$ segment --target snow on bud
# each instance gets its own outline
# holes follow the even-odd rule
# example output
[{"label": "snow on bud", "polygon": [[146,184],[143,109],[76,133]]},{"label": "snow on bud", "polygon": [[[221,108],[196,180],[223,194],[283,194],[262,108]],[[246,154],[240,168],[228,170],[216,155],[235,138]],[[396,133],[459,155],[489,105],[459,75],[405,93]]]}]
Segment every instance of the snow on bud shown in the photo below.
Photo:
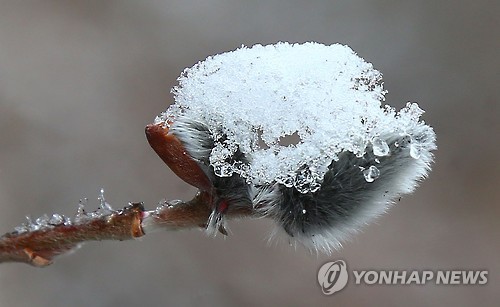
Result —
[{"label": "snow on bud", "polygon": [[[374,217],[384,212],[391,203],[402,194],[412,192],[418,181],[427,175],[433,159],[432,150],[436,149],[433,129],[420,120],[423,110],[415,103],[409,103],[399,112],[389,106],[381,106],[386,92],[383,88],[382,74],[344,45],[336,44],[328,46],[317,43],[293,44],[279,43],[274,45],[245,47],[210,57],[185,70],[179,78],[179,85],[172,90],[175,100],[168,110],[155,119],[155,125],[165,125],[167,132],[182,144],[182,150],[176,145],[177,152],[186,152],[197,165],[195,175],[183,176],[184,170],[169,164],[185,181],[197,183],[205,176],[215,191],[215,202],[224,201],[230,206],[245,206],[259,210],[276,221],[291,237],[312,249],[328,251],[340,246],[340,242]],[[299,140],[288,145],[282,140],[293,137]],[[222,216],[215,214],[218,223]],[[220,206],[214,202],[214,210]]]}]

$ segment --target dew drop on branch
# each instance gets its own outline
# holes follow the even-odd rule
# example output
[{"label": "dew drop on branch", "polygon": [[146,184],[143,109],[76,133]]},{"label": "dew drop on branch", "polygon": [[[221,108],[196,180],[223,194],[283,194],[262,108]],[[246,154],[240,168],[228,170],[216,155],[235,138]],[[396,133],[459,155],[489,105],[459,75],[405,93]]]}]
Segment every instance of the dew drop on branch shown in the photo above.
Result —
[{"label": "dew drop on branch", "polygon": [[25,233],[29,231],[29,229],[25,224],[21,224],[21,225],[15,227],[14,230],[16,233],[20,234]]},{"label": "dew drop on branch", "polygon": [[53,214],[50,218],[48,222],[48,224],[53,225],[59,225],[64,223],[64,217],[58,214]]},{"label": "dew drop on branch", "polygon": [[47,214],[44,214],[36,219],[35,222],[40,228],[46,227],[48,226],[49,218]]},{"label": "dew drop on branch", "polygon": [[83,222],[88,219],[88,216],[85,211],[85,207],[87,204],[87,199],[84,199],[79,201],[77,212],[74,218],[74,222],[77,224]]},{"label": "dew drop on branch", "polygon": [[100,188],[100,193],[98,197],[99,204],[98,211],[97,213],[102,216],[105,215],[111,214],[113,210],[113,209],[110,204],[106,202],[104,195],[104,189]]}]

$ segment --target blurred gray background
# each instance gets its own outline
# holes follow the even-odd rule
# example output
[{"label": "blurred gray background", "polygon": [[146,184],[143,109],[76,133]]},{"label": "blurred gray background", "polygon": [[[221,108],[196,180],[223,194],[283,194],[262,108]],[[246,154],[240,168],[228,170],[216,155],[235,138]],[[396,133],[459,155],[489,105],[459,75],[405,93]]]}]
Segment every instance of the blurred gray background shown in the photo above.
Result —
[{"label": "blurred gray background", "polygon": [[[414,194],[403,198],[392,210],[331,256],[313,255],[299,247],[296,251],[285,243],[268,246],[267,238],[274,225],[266,220],[231,222],[231,237],[211,239],[198,230],[152,234],[138,241],[89,243],[73,255],[57,259],[55,264],[42,270],[22,264],[0,264],[0,306],[135,306],[194,305],[223,306],[270,305],[302,306],[306,305],[453,306],[497,306],[499,300],[500,158],[499,131],[500,5],[495,1],[278,1],[179,0],[169,1],[0,1],[0,233],[8,232],[24,220],[24,216],[56,212],[73,215],[79,198],[88,197],[95,208],[99,189],[105,188],[107,199],[114,207],[122,207],[129,201],[144,201],[147,208],[154,208],[160,199],[189,199],[196,191],[174,176],[149,147],[142,129],[172,102],[170,90],[180,72],[206,56],[257,43],[318,41],[327,44],[338,42],[347,44],[384,74],[388,103],[400,109],[408,101],[417,101],[426,112],[423,119],[435,128],[439,147],[433,172]],[[323,295],[317,283],[317,269],[328,260],[345,259],[350,269],[489,269],[489,283],[484,286],[357,286],[351,283],[345,290],[328,297]]]}]

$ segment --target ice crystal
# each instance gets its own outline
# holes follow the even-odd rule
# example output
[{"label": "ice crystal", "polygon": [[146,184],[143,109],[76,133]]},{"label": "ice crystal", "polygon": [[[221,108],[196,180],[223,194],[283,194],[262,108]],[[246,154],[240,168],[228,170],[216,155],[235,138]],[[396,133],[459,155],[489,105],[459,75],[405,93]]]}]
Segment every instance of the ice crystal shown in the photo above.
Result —
[{"label": "ice crystal", "polygon": [[111,214],[113,211],[113,209],[110,204],[106,202],[104,195],[104,189],[101,188],[100,193],[98,197],[99,205],[97,212],[98,214],[102,215],[102,216]]},{"label": "ice crystal", "polygon": [[79,202],[77,210],[77,213],[75,214],[74,221],[77,224],[81,223],[89,219],[89,217],[86,212],[85,209],[86,204],[87,206],[87,199],[81,199]]},{"label": "ice crystal", "polygon": [[61,215],[57,214],[53,214],[48,221],[49,224],[52,225],[57,225],[64,224],[65,220],[65,217]]},{"label": "ice crystal", "polygon": [[375,156],[385,156],[389,155],[390,150],[388,145],[385,141],[380,138],[377,138],[373,140],[373,152]]}]

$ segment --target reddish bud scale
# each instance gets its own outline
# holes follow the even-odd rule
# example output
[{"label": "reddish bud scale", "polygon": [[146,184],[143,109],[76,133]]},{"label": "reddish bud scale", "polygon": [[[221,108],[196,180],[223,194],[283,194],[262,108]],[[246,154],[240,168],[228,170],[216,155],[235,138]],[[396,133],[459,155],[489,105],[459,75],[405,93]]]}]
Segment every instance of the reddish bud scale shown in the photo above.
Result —
[{"label": "reddish bud scale", "polygon": [[204,191],[210,191],[212,188],[212,184],[206,175],[198,165],[196,161],[192,159],[185,149],[183,145],[173,134],[169,133],[169,128],[162,124],[151,124],[146,126],[145,130],[148,141],[152,148],[177,176],[189,184],[198,188]]},{"label": "reddish bud scale", "polygon": [[227,200],[221,200],[217,207],[217,211],[221,213],[226,213],[227,209],[228,211],[229,204]]}]

